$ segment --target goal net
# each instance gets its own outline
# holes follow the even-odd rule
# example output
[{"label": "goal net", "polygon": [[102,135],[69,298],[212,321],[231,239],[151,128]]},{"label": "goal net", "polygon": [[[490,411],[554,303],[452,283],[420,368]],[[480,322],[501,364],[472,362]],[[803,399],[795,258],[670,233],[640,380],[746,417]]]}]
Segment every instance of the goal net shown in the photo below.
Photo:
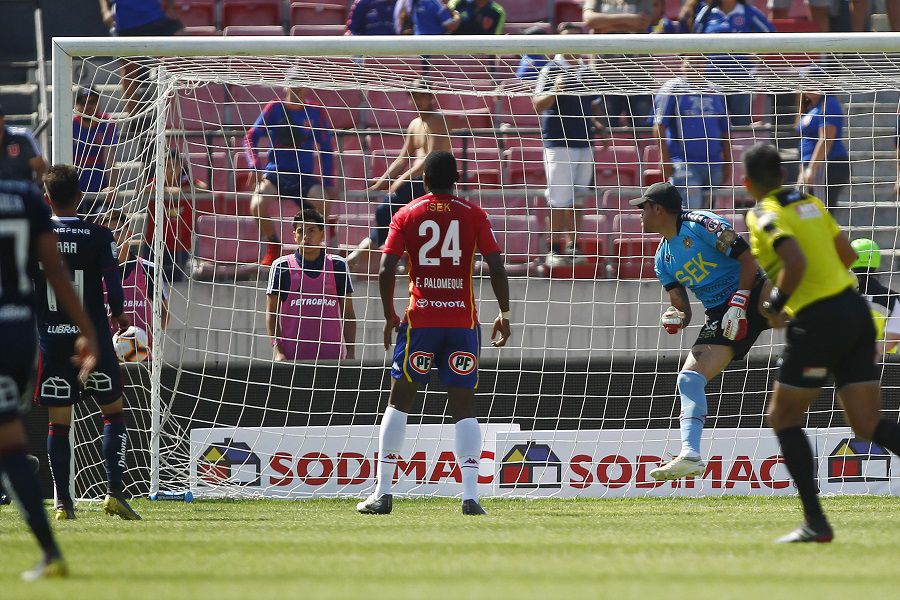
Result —
[{"label": "goal net", "polygon": [[[658,323],[669,299],[654,275],[653,258],[660,236],[643,233],[638,211],[628,204],[645,186],[671,176],[694,207],[710,209],[743,234],[750,199],[742,187],[741,154],[760,141],[780,149],[791,185],[806,171],[805,186],[822,198],[850,238],[871,238],[880,248],[879,279],[893,288],[898,225],[896,132],[900,83],[900,43],[894,36],[863,36],[850,40],[824,35],[724,36],[620,36],[411,39],[244,38],[122,41],[66,38],[55,42],[54,160],[94,166],[83,209],[114,227],[124,256],[141,257],[137,286],[147,294],[151,358],[124,366],[131,441],[128,486],[132,494],[190,490],[199,497],[299,497],[368,494],[374,483],[380,414],[387,404],[392,353],[383,349],[375,213],[387,194],[376,182],[402,190],[397,178],[415,164],[408,148],[450,147],[462,173],[457,192],[486,209],[510,274],[513,335],[507,348],[482,348],[477,404],[484,437],[480,484],[483,495],[602,496],[793,493],[764,414],[784,336],[764,333],[748,355],[709,383],[704,449],[706,474],[679,484],[653,482],[647,473],[680,449],[676,376],[703,323],[701,304],[692,296],[694,323],[682,333],[668,336]],[[283,255],[298,249],[292,220],[306,202],[325,212],[324,245],[331,255],[345,256],[372,234],[375,246],[350,265],[341,318],[324,316],[307,327],[340,329],[349,357],[275,361],[267,325],[268,291],[283,280],[260,262],[278,238]],[[891,493],[900,489],[889,453],[855,438],[841,417],[832,389],[825,389],[806,420],[817,458],[819,487],[833,493]],[[459,477],[444,390],[435,374],[417,400],[397,473],[397,494],[457,495]],[[533,100],[549,93],[568,111],[563,135],[590,123],[590,134],[551,143],[576,152],[566,183],[548,189],[547,138]],[[83,406],[75,425],[76,493],[96,498],[104,485],[98,416]],[[475,292],[486,338],[497,307],[481,257],[473,263]],[[547,196],[574,197],[574,233],[552,223]],[[896,363],[885,355],[884,403],[892,419],[900,407]],[[820,133],[828,131],[827,158],[808,162]],[[409,281],[401,275],[395,293],[397,312],[405,305]],[[570,66],[540,74],[542,64],[558,56]],[[335,302],[322,288],[302,305]],[[268,181],[270,193],[260,205],[252,194]],[[405,137],[412,121],[427,123]],[[697,144],[709,155],[697,165]]]}]

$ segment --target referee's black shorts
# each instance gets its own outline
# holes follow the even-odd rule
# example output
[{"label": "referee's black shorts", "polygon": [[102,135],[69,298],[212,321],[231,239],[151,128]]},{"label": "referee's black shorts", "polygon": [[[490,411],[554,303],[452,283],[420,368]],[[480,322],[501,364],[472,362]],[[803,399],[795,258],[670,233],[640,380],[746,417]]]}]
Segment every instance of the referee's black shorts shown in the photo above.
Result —
[{"label": "referee's black shorts", "polygon": [[804,388],[816,388],[825,386],[829,374],[833,374],[835,387],[839,389],[848,384],[880,380],[875,364],[876,332],[870,310],[865,300],[854,289],[848,288],[842,292],[804,307],[790,322],[787,329],[787,344],[781,359],[781,365],[778,381],[787,385]]},{"label": "referee's black shorts", "polygon": [[0,335],[9,342],[0,346],[0,425],[14,421],[20,417],[25,399],[31,391],[34,381],[37,335],[33,319],[28,321],[11,324],[0,324]]}]

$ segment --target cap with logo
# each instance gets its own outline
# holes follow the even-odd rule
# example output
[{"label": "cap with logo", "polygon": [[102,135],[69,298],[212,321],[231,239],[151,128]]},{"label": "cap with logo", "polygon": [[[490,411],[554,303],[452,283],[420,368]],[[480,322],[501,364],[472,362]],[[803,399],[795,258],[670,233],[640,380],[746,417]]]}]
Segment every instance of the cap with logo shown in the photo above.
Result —
[{"label": "cap with logo", "polygon": [[648,187],[641,197],[630,200],[630,205],[635,206],[640,206],[646,202],[652,202],[660,205],[670,210],[676,210],[682,208],[682,198],[677,188],[669,182],[659,182]]},{"label": "cap with logo", "polygon": [[851,243],[851,247],[857,252],[858,256],[856,260],[851,264],[851,269],[867,269],[871,270],[879,268],[881,263],[880,249],[876,242],[867,238],[856,238]]}]

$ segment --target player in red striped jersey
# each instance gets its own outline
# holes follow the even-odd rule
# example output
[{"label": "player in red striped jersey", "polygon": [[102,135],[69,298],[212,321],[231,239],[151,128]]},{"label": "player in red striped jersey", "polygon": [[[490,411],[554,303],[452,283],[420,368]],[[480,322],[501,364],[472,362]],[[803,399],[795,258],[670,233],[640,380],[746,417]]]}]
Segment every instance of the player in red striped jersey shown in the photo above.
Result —
[{"label": "player in red striped jersey", "polygon": [[[481,451],[481,431],[475,415],[475,391],[481,340],[472,284],[472,274],[476,252],[480,252],[490,269],[491,284],[500,308],[500,314],[494,322],[491,338],[494,347],[503,347],[510,337],[508,280],[500,251],[483,208],[451,194],[459,175],[455,159],[449,151],[434,151],[425,158],[424,183],[430,193],[414,200],[396,213],[392,220],[382,259],[379,283],[385,318],[384,337],[385,350],[389,348],[393,331],[398,331],[391,373],[393,380],[388,407],[381,422],[377,484],[373,494],[356,506],[360,513],[388,514],[392,507],[392,483],[397,461],[402,453],[408,414],[420,385],[429,383],[432,365],[437,367],[441,381],[447,388],[449,405],[455,424],[455,448],[462,479],[462,512],[471,515],[485,514],[478,501],[477,482]],[[405,252],[409,254],[410,298],[402,324],[394,309],[394,294],[397,264]]]}]

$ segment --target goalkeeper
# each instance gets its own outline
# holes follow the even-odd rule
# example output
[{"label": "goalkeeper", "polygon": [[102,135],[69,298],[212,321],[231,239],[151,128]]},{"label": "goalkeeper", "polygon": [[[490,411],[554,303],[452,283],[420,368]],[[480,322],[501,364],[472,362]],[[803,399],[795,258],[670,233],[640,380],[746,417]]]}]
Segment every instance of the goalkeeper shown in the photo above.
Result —
[{"label": "goalkeeper", "polygon": [[690,287],[705,309],[707,318],[676,381],[681,403],[680,425],[683,449],[675,459],[649,472],[655,480],[671,480],[702,475],[706,469],[700,453],[700,442],[707,410],[705,385],[731,362],[745,356],[762,331],[770,327],[756,308],[766,280],[759,270],[746,242],[726,220],[706,210],[682,210],[682,197],[675,186],[666,181],[650,186],[642,197],[631,200],[631,205],[640,207],[643,228],[646,233],[660,233],[663,237],[655,256],[655,274],[669,294],[671,305],[662,315],[661,324],[668,334],[676,334],[690,323],[692,314],[686,289]]},{"label": "goalkeeper", "polygon": [[856,261],[850,266],[857,279],[860,293],[865,297],[869,304],[875,326],[878,354],[887,353],[897,353],[900,340],[900,294],[883,285],[874,272],[881,266],[880,248],[873,240],[866,238],[859,238],[852,241],[851,245],[858,255]]}]

